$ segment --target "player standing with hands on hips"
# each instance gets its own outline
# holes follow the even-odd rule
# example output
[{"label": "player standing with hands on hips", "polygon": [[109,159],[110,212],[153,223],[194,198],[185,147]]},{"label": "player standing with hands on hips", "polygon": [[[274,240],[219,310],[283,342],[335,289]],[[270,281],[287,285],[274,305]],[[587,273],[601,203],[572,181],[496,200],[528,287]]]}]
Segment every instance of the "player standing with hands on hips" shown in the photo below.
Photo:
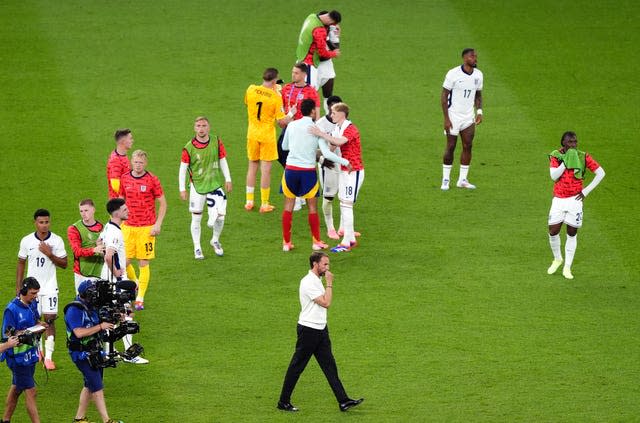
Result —
[{"label": "player standing with hands on hips", "polygon": [[458,135],[462,141],[463,150],[460,159],[460,173],[456,187],[475,190],[476,186],[468,182],[468,175],[472,154],[472,145],[475,133],[475,126],[480,124],[483,120],[482,101],[483,75],[481,71],[477,69],[477,56],[475,50],[471,48],[465,48],[462,53],[463,64],[450,70],[446,75],[441,96],[441,104],[444,117],[444,129],[447,141],[443,159],[443,174],[441,187],[443,191],[449,190],[451,168]]},{"label": "player standing with hands on hips", "polygon": [[[346,411],[362,402],[364,398],[354,400],[349,398],[338,376],[337,366],[332,352],[327,323],[327,310],[332,303],[333,295],[334,276],[329,270],[330,264],[329,257],[324,252],[313,252],[309,258],[310,269],[307,275],[301,279],[299,289],[299,297],[301,305],[301,310],[297,326],[297,339],[296,348],[286,373],[279,401],[277,405],[278,409],[290,412],[299,411],[296,407],[291,404],[290,399],[292,393],[300,376],[313,354],[327,379],[338,402],[340,411]],[[325,280],[325,285],[322,284],[322,276]]]},{"label": "player standing with hands on hips", "polygon": [[[574,132],[568,131],[561,136],[561,148],[552,152],[549,156],[550,160],[550,175],[554,183],[554,196],[549,214],[549,240],[554,259],[547,272],[549,274],[554,274],[563,262],[561,250],[561,242],[559,233],[564,222],[567,227],[566,231],[567,235],[565,246],[565,258],[563,272],[563,276],[568,279],[573,279],[571,268],[577,245],[577,231],[582,226],[583,218],[583,200],[601,181],[605,175],[605,171],[589,154],[577,149],[578,138]],[[587,169],[595,173],[595,177],[587,187],[583,188],[583,182]]]}]

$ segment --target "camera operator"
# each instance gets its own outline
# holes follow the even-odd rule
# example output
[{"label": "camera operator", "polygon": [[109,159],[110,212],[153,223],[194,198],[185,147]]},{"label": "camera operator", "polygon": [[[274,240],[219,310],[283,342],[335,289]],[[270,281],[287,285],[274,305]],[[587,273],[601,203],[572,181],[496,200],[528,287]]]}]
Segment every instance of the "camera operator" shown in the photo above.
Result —
[{"label": "camera operator", "polygon": [[89,358],[93,355],[100,355],[102,351],[102,342],[100,338],[100,332],[114,328],[114,324],[109,322],[100,322],[98,313],[88,299],[90,291],[96,289],[95,281],[86,280],[79,284],[76,300],[65,307],[65,321],[67,332],[69,352],[72,360],[84,377],[84,386],[80,394],[79,403],[74,422],[87,422],[86,413],[90,400],[93,400],[103,421],[109,423],[118,422],[109,418],[104,397],[103,384],[103,366],[92,366]]},{"label": "camera operator", "polygon": [[31,422],[40,422],[36,401],[37,395],[34,378],[35,367],[38,360],[37,336],[25,330],[40,323],[43,330],[48,325],[39,321],[40,317],[37,298],[40,288],[39,282],[33,277],[28,277],[23,280],[17,297],[12,300],[4,310],[2,328],[3,337],[9,337],[3,347],[7,347],[0,357],[0,360],[5,360],[13,375],[12,384],[7,396],[2,422],[9,422],[16,408],[19,396],[24,392],[26,407]]}]

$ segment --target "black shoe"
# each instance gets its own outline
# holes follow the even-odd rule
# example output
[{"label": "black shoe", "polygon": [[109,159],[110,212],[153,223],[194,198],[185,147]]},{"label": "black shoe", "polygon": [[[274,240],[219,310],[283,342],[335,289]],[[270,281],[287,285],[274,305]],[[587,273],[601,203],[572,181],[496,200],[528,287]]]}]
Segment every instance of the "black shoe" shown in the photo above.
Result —
[{"label": "black shoe", "polygon": [[277,407],[278,409],[290,412],[296,412],[300,410],[291,404],[292,403],[286,402],[287,403],[279,401],[277,405]]},{"label": "black shoe", "polygon": [[348,399],[348,400],[344,402],[339,404],[340,411],[344,412],[355,406],[359,405],[360,403],[364,401],[364,398],[353,400],[355,399]]}]

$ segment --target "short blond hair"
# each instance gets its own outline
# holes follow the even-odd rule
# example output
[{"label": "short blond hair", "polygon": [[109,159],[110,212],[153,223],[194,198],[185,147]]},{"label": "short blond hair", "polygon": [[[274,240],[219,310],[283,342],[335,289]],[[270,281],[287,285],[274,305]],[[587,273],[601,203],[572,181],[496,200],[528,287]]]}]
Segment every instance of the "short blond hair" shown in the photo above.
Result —
[{"label": "short blond hair", "polygon": [[202,120],[207,122],[208,123],[209,123],[209,119],[207,117],[203,116],[199,116],[195,118],[194,123],[199,121],[203,121]]},{"label": "short blond hair", "polygon": [[342,102],[340,102],[335,104],[331,107],[331,109],[340,112],[344,112],[346,117],[350,116],[349,115],[349,107],[346,103]]},{"label": "short blond hair", "polygon": [[139,157],[144,158],[145,161],[148,161],[148,157],[146,152],[144,150],[138,149],[140,150],[135,150],[131,155],[132,159],[135,157]]}]

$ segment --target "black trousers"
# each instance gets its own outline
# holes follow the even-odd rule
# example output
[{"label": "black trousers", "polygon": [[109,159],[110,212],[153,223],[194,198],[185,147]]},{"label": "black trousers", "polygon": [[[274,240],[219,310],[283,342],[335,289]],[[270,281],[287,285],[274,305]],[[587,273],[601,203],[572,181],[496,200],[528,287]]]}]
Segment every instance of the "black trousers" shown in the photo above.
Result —
[{"label": "black trousers", "polygon": [[286,131],[286,127],[284,128],[283,128],[277,141],[278,160],[279,162],[282,166],[284,169],[286,166],[286,162],[289,152],[287,149],[286,151],[282,149],[283,139]]},{"label": "black trousers", "polygon": [[311,357],[314,355],[317,361],[329,383],[338,402],[343,403],[349,399],[342,384],[338,376],[337,366],[331,348],[331,343],[327,326],[322,331],[298,324],[297,327],[297,339],[296,348],[286,373],[280,398],[281,402],[290,402],[291,395],[301,374],[304,370]]}]

